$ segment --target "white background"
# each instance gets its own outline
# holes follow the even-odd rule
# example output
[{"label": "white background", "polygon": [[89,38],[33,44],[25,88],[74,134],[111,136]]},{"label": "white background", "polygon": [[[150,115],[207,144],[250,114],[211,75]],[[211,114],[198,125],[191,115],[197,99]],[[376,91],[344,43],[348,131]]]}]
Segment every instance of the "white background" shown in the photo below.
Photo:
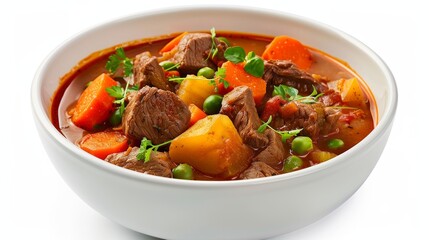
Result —
[{"label": "white background", "polygon": [[81,31],[105,21],[136,13],[167,7],[202,4],[229,4],[253,6],[298,14],[336,27],[359,39],[380,55],[391,69],[397,81],[400,96],[398,112],[388,144],[378,164],[366,182],[352,198],[331,214],[316,223],[287,235],[277,237],[276,240],[285,239],[330,239],[429,239],[428,227],[429,203],[429,157],[426,151],[429,134],[427,121],[429,84],[428,67],[428,8],[423,6],[424,1],[411,0],[405,1],[315,1],[236,1],[226,0],[208,1],[162,0],[146,2],[142,1],[106,0],[95,3],[89,0],[61,1],[40,1],[12,1],[8,8],[3,2],[0,13],[1,34],[0,67],[1,124],[0,191],[0,239],[57,239],[106,240],[115,239],[132,240],[153,238],[128,230],[110,221],[91,209],[70,190],[52,166],[39,141],[31,113],[29,92],[32,79],[39,65],[49,52],[65,40]]}]

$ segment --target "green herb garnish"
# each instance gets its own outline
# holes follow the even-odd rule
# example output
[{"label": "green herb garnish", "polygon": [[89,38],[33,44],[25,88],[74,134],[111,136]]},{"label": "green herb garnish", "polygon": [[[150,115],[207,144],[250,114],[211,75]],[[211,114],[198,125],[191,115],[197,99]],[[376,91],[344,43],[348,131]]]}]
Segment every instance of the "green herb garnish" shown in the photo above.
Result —
[{"label": "green herb garnish", "polygon": [[185,77],[172,77],[167,79],[169,80],[167,81],[175,82],[179,84],[180,84],[187,78]]},{"label": "green herb garnish", "polygon": [[271,95],[275,96],[278,95],[282,97],[284,99],[289,101],[293,101],[293,100],[301,102],[307,104],[312,104],[317,102],[319,97],[323,95],[323,93],[318,93],[315,87],[313,85],[313,90],[311,94],[307,96],[302,96],[297,93],[299,93],[297,89],[292,87],[281,84],[282,85],[276,86],[274,86],[273,94]]},{"label": "green herb garnish", "polygon": [[118,86],[111,86],[113,87],[106,88],[106,90],[110,96],[114,97],[115,99],[119,99],[123,98],[124,94],[124,89],[122,87]]},{"label": "green herb garnish", "polygon": [[268,118],[267,122],[261,121],[264,123],[256,130],[260,133],[263,133],[269,125],[270,124],[272,120],[272,116],[270,114],[269,120]]},{"label": "green herb garnish", "polygon": [[211,36],[211,42],[212,42],[210,51],[206,59],[206,62],[209,58],[213,58],[212,59],[217,55],[218,51],[218,49],[216,43],[216,34],[215,29],[213,26],[210,30]]},{"label": "green herb garnish", "polygon": [[246,63],[244,67],[244,70],[248,73],[256,77],[262,77],[264,72],[264,64],[263,60],[255,55],[254,52],[249,52],[249,53],[246,57]]},{"label": "green herb garnish", "polygon": [[119,111],[118,115],[119,113],[118,117],[122,118],[123,114],[125,110],[125,101],[127,93],[138,90],[138,87],[136,86],[130,86],[128,80],[125,89],[119,86],[114,86],[106,88],[107,93],[111,96],[115,98],[114,103],[115,104],[119,105],[117,108],[117,109]]},{"label": "green herb garnish", "polygon": [[133,71],[133,62],[131,58],[126,57],[124,49],[122,47],[118,48],[117,47],[115,54],[110,55],[105,67],[109,72],[111,74],[115,74],[119,67],[123,66],[123,75],[124,77],[128,77],[132,75]]},{"label": "green herb garnish", "polygon": [[141,140],[141,142],[140,147],[137,156],[136,155],[137,160],[144,160],[145,163],[149,161],[150,160],[150,156],[152,152],[157,152],[159,148],[172,142],[172,140],[167,141],[163,143],[156,145],[152,145],[154,144],[150,140],[145,137]]},{"label": "green herb garnish", "polygon": [[289,131],[280,131],[273,128],[268,124],[270,124],[272,120],[272,116],[270,114],[269,120],[268,118],[267,122],[261,121],[264,123],[256,130],[260,133],[263,133],[266,129],[267,127],[271,129],[275,132],[281,136],[281,138],[282,142],[286,142],[286,140],[294,136],[296,136],[303,130],[301,129],[297,129]]},{"label": "green herb garnish", "polygon": [[311,94],[307,96],[297,96],[295,100],[299,101],[303,103],[310,104],[316,103],[317,102],[319,97],[323,95],[323,93],[318,93],[315,87],[313,85],[313,90]]},{"label": "green herb garnish", "polygon": [[294,100],[298,95],[298,90],[295,88],[281,84],[282,85],[276,86],[274,86],[273,94],[271,95],[275,96],[278,95],[282,97],[284,99],[290,101]]},{"label": "green herb garnish", "polygon": [[244,61],[246,56],[245,51],[242,47],[236,46],[234,47],[229,47],[225,50],[224,55],[226,59],[234,63],[235,64],[240,63]]},{"label": "green herb garnish", "polygon": [[234,47],[230,47],[226,49],[224,54],[225,58],[235,64],[242,63],[240,62],[245,62],[244,69],[245,71],[253,76],[258,77],[262,77],[264,72],[264,64],[263,60],[259,57],[252,51],[247,54],[246,56],[245,51],[242,47],[236,46]]},{"label": "green herb garnish", "polygon": [[[225,79],[226,75],[226,69],[224,68],[218,68],[218,70],[215,74],[215,79],[217,76],[217,79],[218,77],[220,84],[221,82],[226,90],[229,86],[229,81],[228,83]],[[216,92],[218,91],[215,88]]]}]

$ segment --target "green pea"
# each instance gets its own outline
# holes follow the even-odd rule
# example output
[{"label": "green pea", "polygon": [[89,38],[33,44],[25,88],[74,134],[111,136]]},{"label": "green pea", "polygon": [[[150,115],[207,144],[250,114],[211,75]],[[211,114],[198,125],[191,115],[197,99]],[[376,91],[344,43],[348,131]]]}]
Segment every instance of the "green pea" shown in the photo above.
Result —
[{"label": "green pea", "polygon": [[299,155],[303,155],[307,153],[313,149],[313,146],[312,139],[308,137],[304,136],[299,136],[295,138],[294,138],[292,142],[291,147],[292,151],[298,154]]},{"label": "green pea", "polygon": [[330,140],[329,140],[327,145],[328,147],[328,148],[332,149],[336,149],[340,148],[344,146],[344,141],[340,139],[332,139]]},{"label": "green pea", "polygon": [[231,45],[228,39],[224,37],[217,37],[218,40],[225,43],[228,47],[231,46]]},{"label": "green pea", "polygon": [[109,121],[112,126],[118,126],[122,121],[122,115],[119,108],[115,110],[111,116],[110,115]]},{"label": "green pea", "polygon": [[193,170],[191,166],[187,164],[179,164],[177,167],[172,170],[173,176],[173,177],[177,179],[181,179],[192,180],[193,178]]},{"label": "green pea", "polygon": [[215,114],[219,113],[222,103],[223,97],[215,94],[216,95],[211,95],[205,99],[204,103],[203,104],[203,111],[208,114]]},{"label": "green pea", "polygon": [[215,74],[215,71],[209,67],[204,67],[200,69],[199,70],[197,74],[197,76],[202,76],[208,79],[210,79],[214,78]]},{"label": "green pea", "polygon": [[302,167],[303,163],[302,159],[300,157],[292,155],[293,156],[289,156],[284,163],[283,171],[286,172],[291,172],[298,169]]},{"label": "green pea", "polygon": [[176,63],[169,61],[164,61],[159,64],[164,70],[177,70]]}]

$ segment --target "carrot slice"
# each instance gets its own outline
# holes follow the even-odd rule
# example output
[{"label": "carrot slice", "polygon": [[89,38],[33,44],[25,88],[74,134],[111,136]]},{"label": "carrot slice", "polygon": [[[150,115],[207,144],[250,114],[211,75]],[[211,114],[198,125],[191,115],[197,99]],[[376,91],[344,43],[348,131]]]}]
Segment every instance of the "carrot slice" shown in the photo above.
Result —
[{"label": "carrot slice", "polygon": [[106,88],[117,85],[116,81],[115,81],[108,75],[103,73],[94,80],[82,93],[78,101],[72,114],[72,122],[77,126],[89,131],[93,130],[94,126],[102,123],[107,120],[109,116],[114,109],[114,103],[113,105],[114,98],[107,93]]},{"label": "carrot slice", "polygon": [[256,77],[249,74],[244,70],[244,63],[235,64],[227,60],[222,66],[225,70],[225,79],[229,84],[232,88],[240,86],[247,86],[251,89],[256,105],[259,105],[262,101],[263,97],[265,96],[266,90],[266,82],[261,78]]},{"label": "carrot slice", "polygon": [[287,36],[276,36],[272,41],[267,47],[263,54],[262,53],[262,58],[266,60],[289,60],[291,61],[300,68],[305,70],[311,67],[312,61],[312,57],[310,52],[307,47],[305,47],[302,43],[295,39],[291,38]]},{"label": "carrot slice", "polygon": [[128,141],[127,137],[119,132],[115,131],[102,131],[104,132],[99,132],[85,135],[82,139],[80,143],[80,147],[85,151],[101,159],[105,159],[109,154],[123,152],[128,148]]},{"label": "carrot slice", "polygon": [[188,32],[183,32],[183,33],[179,35],[174,38],[163,47],[159,52],[160,54],[171,51],[172,49],[178,45],[181,40]]},{"label": "carrot slice", "polygon": [[194,104],[190,104],[188,107],[191,113],[191,117],[190,119],[189,126],[191,126],[195,124],[198,121],[206,117],[207,115],[206,113],[199,108]]}]

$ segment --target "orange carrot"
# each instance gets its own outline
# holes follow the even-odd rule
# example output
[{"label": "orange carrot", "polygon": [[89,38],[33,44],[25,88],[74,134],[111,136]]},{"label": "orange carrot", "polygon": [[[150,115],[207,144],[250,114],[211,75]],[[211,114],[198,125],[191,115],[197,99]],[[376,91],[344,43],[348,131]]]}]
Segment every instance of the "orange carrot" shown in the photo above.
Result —
[{"label": "orange carrot", "polygon": [[287,36],[276,36],[272,41],[267,47],[263,54],[262,53],[262,58],[266,60],[289,60],[291,61],[300,68],[306,70],[311,66],[312,62],[312,57],[310,52],[307,47],[301,44],[298,40],[291,38]]},{"label": "orange carrot", "polygon": [[106,88],[118,85],[109,75],[103,73],[99,76],[84,90],[79,99],[72,113],[72,120],[75,125],[89,131],[93,130],[94,126],[102,123],[109,118],[109,116],[114,109],[114,103],[113,105],[114,98],[107,93]]},{"label": "orange carrot", "polygon": [[283,118],[285,118],[293,116],[299,109],[296,103],[292,101],[291,101],[280,107],[280,114],[281,114]]},{"label": "orange carrot", "polygon": [[206,117],[207,115],[206,113],[199,108],[194,104],[190,104],[188,107],[191,113],[191,119],[190,117],[189,127],[193,125],[198,121]]},{"label": "orange carrot", "polygon": [[225,70],[225,79],[229,84],[232,88],[239,86],[247,86],[251,89],[256,105],[259,105],[262,101],[263,97],[265,96],[266,90],[266,82],[261,78],[256,77],[249,74],[244,70],[244,63],[235,64],[227,60],[222,66]]},{"label": "orange carrot", "polygon": [[172,49],[178,45],[181,40],[188,32],[183,32],[183,33],[179,35],[174,38],[163,47],[159,52],[160,54],[171,51]]},{"label": "orange carrot", "polygon": [[115,131],[102,131],[104,132],[99,132],[85,135],[82,139],[80,143],[80,147],[85,151],[101,159],[105,159],[109,154],[123,152],[128,148],[128,141],[127,137],[119,132]]}]

